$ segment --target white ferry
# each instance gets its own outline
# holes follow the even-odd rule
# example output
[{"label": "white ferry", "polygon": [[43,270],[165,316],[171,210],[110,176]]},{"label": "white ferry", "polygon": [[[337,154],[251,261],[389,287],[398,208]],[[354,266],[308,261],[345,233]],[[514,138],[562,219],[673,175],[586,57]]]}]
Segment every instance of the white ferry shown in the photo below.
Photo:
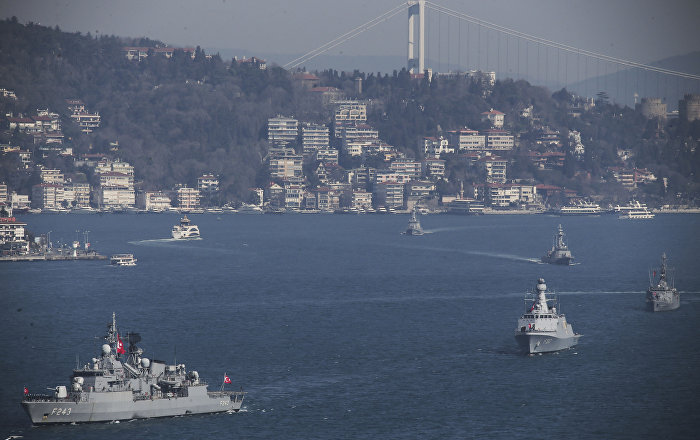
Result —
[{"label": "white ferry", "polygon": [[598,215],[602,213],[600,205],[590,202],[582,202],[575,204],[561,207],[559,210],[559,215]]},{"label": "white ferry", "polygon": [[631,201],[628,205],[624,206],[618,205],[614,207],[614,212],[622,214],[618,217],[621,219],[650,219],[656,216],[648,208],[646,204],[643,204],[637,201]]},{"label": "white ferry", "polygon": [[132,254],[116,254],[111,257],[111,264],[118,266],[135,266],[137,261]]},{"label": "white ferry", "polygon": [[177,239],[191,239],[200,237],[200,232],[197,225],[193,225],[185,214],[178,225],[174,225],[171,232],[172,238]]}]

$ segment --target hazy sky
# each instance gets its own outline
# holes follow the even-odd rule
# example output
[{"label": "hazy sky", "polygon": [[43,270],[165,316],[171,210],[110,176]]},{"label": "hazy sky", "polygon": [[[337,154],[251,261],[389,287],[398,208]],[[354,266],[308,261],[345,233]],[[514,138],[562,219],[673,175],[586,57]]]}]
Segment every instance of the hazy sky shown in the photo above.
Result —
[{"label": "hazy sky", "polygon": [[[234,48],[246,50],[246,55],[258,53],[304,53],[404,2],[396,0],[359,0],[342,2],[333,0],[196,0],[0,0],[0,15],[4,18],[15,16],[23,23],[31,21],[49,26],[57,25],[63,30],[136,37],[144,36],[178,46],[200,46],[204,48]],[[483,0],[479,1],[432,0],[441,5],[516,30],[596,52],[645,63],[671,56],[700,50],[700,0]],[[355,39],[332,50],[329,54],[406,56],[407,12],[402,12]],[[433,31],[439,26],[466,34],[466,23],[460,28],[458,20],[443,18],[439,23],[436,13],[429,10],[427,18]]]}]

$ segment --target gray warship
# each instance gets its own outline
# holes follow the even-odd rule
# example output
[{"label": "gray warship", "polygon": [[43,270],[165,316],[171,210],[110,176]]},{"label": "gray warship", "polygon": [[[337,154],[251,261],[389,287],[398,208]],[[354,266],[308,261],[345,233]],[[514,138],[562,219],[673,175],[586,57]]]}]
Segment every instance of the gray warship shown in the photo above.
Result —
[{"label": "gray warship", "polygon": [[554,237],[554,241],[552,249],[544,256],[540,259],[544,263],[566,265],[572,264],[574,258],[564,241],[564,233],[561,224],[559,224],[557,233]]},{"label": "gray warship", "polygon": [[646,301],[648,309],[654,312],[676,310],[680,305],[680,296],[675,286],[669,284],[667,278],[666,255],[665,252],[662,256],[662,262],[660,267],[658,280],[655,280],[656,274],[656,270],[650,277],[650,285],[646,295]]},{"label": "gray warship", "polygon": [[515,332],[515,338],[522,350],[530,354],[559,351],[576,345],[581,335],[574,333],[572,326],[566,322],[565,315],[557,313],[557,308],[554,304],[555,300],[548,300],[546,291],[547,287],[544,279],[538,278],[535,292],[527,294],[525,298],[526,311],[518,321],[518,326]]},{"label": "gray warship", "polygon": [[411,235],[416,236],[423,235],[424,233],[417,217],[417,209],[415,205],[409,220],[408,228],[402,233],[405,235]]},{"label": "gray warship", "polygon": [[[120,420],[223,412],[240,410],[245,391],[225,392],[223,382],[220,391],[208,391],[206,383],[200,379],[196,371],[187,372],[184,364],[168,365],[164,362],[143,357],[143,350],[135,345],[142,339],[138,333],[128,333],[124,336],[129,345],[126,350],[117,329],[114,313],[99,357],[92,359],[92,363],[73,370],[70,386],[55,386],[53,394],[30,394],[26,388],[22,405],[35,425],[66,423],[101,422]],[[225,374],[224,383],[230,383],[230,379]]]}]

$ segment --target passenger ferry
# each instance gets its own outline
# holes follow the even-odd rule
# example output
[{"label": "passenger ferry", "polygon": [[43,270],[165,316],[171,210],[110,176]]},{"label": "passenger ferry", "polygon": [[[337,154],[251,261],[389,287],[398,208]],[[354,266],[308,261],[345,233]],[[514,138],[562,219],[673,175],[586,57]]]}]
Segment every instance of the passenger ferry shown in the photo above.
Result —
[{"label": "passenger ferry", "polygon": [[622,214],[618,217],[621,219],[650,219],[656,217],[648,208],[646,204],[643,204],[637,201],[631,201],[628,205],[624,206],[618,205],[614,207],[614,212]]},{"label": "passenger ferry", "polygon": [[559,215],[598,215],[602,213],[600,205],[590,202],[581,202],[576,204],[564,206],[559,209]]},{"label": "passenger ferry", "polygon": [[132,254],[116,254],[111,257],[111,264],[118,266],[135,266],[137,261]]},{"label": "passenger ferry", "polygon": [[200,237],[200,232],[197,225],[193,225],[185,214],[178,225],[174,225],[171,232],[172,238],[177,239],[191,239]]}]

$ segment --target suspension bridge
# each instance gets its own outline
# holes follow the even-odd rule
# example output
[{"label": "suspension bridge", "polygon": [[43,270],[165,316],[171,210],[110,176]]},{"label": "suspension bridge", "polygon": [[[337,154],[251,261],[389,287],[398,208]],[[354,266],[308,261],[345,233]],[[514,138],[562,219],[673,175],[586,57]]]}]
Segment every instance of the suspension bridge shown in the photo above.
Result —
[{"label": "suspension bridge", "polygon": [[401,4],[303,54],[283,66],[288,69],[294,69],[374,28],[401,14],[407,14],[408,20],[406,68],[412,73],[430,72],[440,74],[475,71],[494,72],[497,79],[521,79],[556,90],[566,87],[580,96],[593,97],[602,92],[610,96],[612,101],[624,105],[633,105],[640,96],[663,98],[674,108],[678,98],[687,93],[700,93],[700,75],[642,63],[576,47],[502,26],[440,5],[428,0],[413,0]]}]

